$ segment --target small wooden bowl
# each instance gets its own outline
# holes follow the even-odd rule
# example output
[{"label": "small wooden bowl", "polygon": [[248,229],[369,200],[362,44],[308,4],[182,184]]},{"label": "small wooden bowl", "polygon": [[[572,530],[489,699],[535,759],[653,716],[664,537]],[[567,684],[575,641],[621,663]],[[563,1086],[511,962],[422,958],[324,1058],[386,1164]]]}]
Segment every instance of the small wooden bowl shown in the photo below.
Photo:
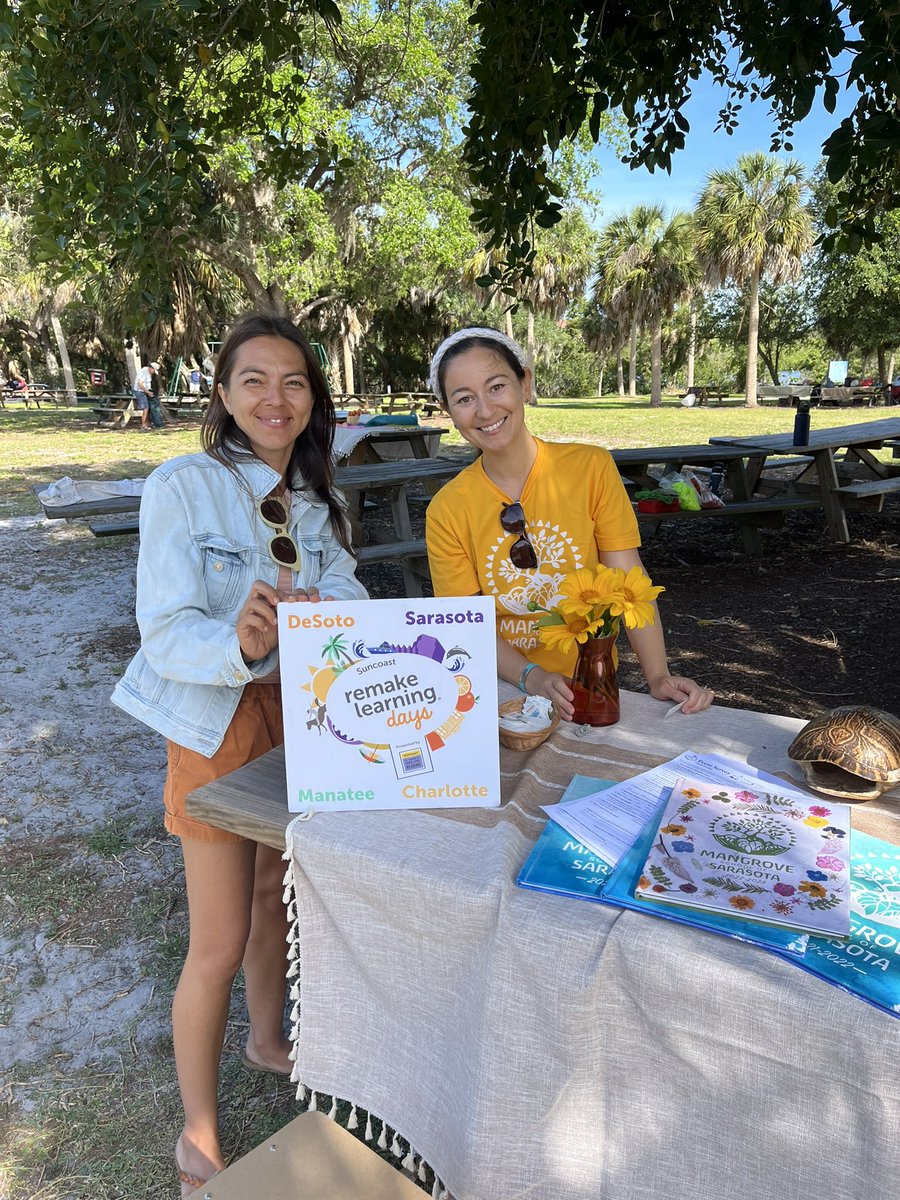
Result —
[{"label": "small wooden bowl", "polygon": [[[499,734],[501,744],[512,750],[528,752],[536,748],[546,740],[557,727],[560,721],[560,715],[555,706],[551,705],[550,714],[551,722],[548,727],[528,733],[520,733],[508,730],[500,727]],[[510,715],[521,711],[524,705],[526,697],[522,696],[500,704],[498,712],[500,717]]]}]

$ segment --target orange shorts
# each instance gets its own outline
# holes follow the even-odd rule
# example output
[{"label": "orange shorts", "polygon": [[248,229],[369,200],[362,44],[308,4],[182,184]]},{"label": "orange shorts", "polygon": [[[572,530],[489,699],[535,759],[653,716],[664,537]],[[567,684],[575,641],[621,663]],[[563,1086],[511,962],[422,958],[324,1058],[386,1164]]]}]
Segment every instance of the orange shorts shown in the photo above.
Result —
[{"label": "orange shorts", "polygon": [[172,834],[212,843],[233,843],[249,840],[238,835],[190,818],[186,813],[186,796],[194,789],[218,779],[257,758],[284,741],[280,680],[269,683],[256,683],[246,686],[220,748],[211,758],[167,740],[168,768],[164,789],[165,827]]}]

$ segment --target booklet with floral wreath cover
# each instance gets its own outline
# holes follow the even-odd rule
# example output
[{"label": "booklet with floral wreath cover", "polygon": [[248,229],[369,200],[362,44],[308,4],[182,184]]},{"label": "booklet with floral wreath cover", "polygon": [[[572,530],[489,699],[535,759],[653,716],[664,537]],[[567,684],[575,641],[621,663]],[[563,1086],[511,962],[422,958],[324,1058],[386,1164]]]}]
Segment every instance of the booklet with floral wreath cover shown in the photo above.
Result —
[{"label": "booklet with floral wreath cover", "polygon": [[728,787],[689,777],[679,777],[666,804],[634,892],[634,897],[832,937],[848,937],[850,930],[850,810],[848,804],[812,802],[787,787],[782,791]]}]

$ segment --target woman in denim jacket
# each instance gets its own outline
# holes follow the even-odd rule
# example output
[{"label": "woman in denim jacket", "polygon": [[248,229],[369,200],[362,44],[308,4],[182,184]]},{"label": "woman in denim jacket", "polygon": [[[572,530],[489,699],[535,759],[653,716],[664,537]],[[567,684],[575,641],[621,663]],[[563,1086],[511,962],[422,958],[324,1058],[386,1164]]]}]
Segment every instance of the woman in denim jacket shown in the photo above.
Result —
[{"label": "woman in denim jacket", "polygon": [[222,345],[202,434],[204,452],[171,460],[150,474],[143,493],[137,583],[137,615],[142,645],[113,694],[113,702],[167,738],[166,828],[182,839],[190,924],[190,944],[173,1003],[174,1050],[186,1122],[175,1151],[183,1196],[205,1183],[224,1163],[217,1130],[218,1071],[233,979],[243,965],[250,1027],[243,1058],[246,1067],[288,1075],[291,1069],[283,1026],[286,918],[281,896],[283,867],[277,851],[191,819],[184,810],[188,792],[249,762],[283,741],[277,654],[276,603],[365,598],[366,593],[355,577],[345,512],[333,488],[332,445],[335,412],[322,371],[302,334],[287,320],[254,314],[239,321]]}]

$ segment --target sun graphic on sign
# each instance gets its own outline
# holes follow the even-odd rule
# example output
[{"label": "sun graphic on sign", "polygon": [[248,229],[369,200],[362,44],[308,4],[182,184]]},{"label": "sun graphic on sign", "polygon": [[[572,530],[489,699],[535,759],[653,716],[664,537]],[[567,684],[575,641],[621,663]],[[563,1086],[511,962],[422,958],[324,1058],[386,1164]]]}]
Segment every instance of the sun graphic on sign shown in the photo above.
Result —
[{"label": "sun graphic on sign", "polygon": [[[340,634],[328,639],[323,647],[322,656],[328,665],[306,664],[311,677],[307,683],[301,685],[301,690],[311,693],[311,703],[308,712],[307,729],[321,729],[327,718],[327,694],[341,672],[356,661],[349,653],[344,639]],[[362,759],[377,765],[386,761],[379,756],[379,752],[391,749],[387,743],[357,742]]]}]

